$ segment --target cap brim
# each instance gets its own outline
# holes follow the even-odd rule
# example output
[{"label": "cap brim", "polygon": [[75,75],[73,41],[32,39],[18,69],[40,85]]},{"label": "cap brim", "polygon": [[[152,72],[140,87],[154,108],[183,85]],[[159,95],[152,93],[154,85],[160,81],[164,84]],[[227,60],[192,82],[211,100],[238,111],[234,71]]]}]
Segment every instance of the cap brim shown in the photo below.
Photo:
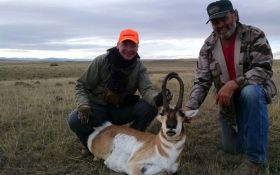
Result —
[{"label": "cap brim", "polygon": [[126,40],[129,40],[135,43],[135,44],[139,44],[139,42],[133,38],[124,38],[121,40],[119,41],[122,42]]},{"label": "cap brim", "polygon": [[208,22],[214,19],[225,17],[230,10],[227,10],[227,11],[216,13],[218,14],[211,15],[206,23],[207,25],[208,23]]}]

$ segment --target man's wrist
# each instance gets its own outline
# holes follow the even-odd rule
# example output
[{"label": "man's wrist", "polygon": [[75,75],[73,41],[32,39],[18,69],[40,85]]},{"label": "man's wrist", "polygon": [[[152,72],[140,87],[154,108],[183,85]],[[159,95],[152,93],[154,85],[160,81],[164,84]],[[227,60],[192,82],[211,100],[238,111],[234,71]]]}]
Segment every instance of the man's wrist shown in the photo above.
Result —
[{"label": "man's wrist", "polygon": [[234,80],[236,84],[240,87],[242,87],[245,82],[245,77],[243,76],[239,76],[241,77],[238,77]]}]

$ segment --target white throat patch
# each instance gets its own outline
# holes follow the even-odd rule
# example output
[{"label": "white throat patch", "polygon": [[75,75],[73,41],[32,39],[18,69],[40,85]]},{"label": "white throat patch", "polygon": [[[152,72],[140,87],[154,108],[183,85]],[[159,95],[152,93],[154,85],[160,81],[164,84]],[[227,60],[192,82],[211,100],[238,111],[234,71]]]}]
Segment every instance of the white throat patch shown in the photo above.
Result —
[{"label": "white throat patch", "polygon": [[104,164],[109,168],[117,172],[124,172],[129,173],[128,170],[128,166],[127,168],[129,158],[134,154],[134,152],[138,150],[143,144],[137,141],[137,140],[134,136],[130,136],[123,134],[119,134],[117,135],[116,135],[113,141],[113,147],[112,152],[108,158],[104,161]]}]

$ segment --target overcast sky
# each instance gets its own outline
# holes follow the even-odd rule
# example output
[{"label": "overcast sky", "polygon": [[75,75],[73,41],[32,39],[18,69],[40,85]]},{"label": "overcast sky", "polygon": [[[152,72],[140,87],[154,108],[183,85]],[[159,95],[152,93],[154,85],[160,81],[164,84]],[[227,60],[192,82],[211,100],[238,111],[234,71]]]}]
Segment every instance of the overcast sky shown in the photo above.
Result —
[{"label": "overcast sky", "polygon": [[[212,29],[210,24],[205,24],[208,18],[206,10],[207,5],[213,1],[204,0],[106,0],[0,0],[0,57],[34,57],[43,58],[52,57],[75,58],[87,58],[91,59],[100,54],[105,53],[106,49],[115,46],[117,41],[119,32],[125,28],[132,28],[138,31],[140,35],[140,42],[139,53],[142,58],[157,58],[161,59],[168,58],[197,58],[200,49],[205,39],[210,33]],[[265,32],[273,50],[274,56],[280,58],[280,11],[280,0],[232,0],[233,5],[239,12],[241,22],[247,24],[253,25],[260,28]]]}]

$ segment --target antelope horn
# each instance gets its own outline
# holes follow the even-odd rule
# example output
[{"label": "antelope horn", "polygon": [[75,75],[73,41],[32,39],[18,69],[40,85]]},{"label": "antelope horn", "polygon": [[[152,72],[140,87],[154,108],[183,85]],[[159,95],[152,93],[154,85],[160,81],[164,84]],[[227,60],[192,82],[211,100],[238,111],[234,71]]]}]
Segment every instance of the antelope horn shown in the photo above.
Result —
[{"label": "antelope horn", "polygon": [[166,76],[164,80],[163,79],[162,88],[163,102],[163,106],[166,111],[169,111],[170,110],[169,105],[169,103],[166,98],[166,89],[167,81],[171,79],[176,73],[172,72],[167,75]]},{"label": "antelope horn", "polygon": [[182,106],[184,91],[184,84],[182,80],[179,76],[178,74],[175,76],[173,77],[178,80],[180,87],[178,101],[175,107],[175,111],[178,111]]}]

